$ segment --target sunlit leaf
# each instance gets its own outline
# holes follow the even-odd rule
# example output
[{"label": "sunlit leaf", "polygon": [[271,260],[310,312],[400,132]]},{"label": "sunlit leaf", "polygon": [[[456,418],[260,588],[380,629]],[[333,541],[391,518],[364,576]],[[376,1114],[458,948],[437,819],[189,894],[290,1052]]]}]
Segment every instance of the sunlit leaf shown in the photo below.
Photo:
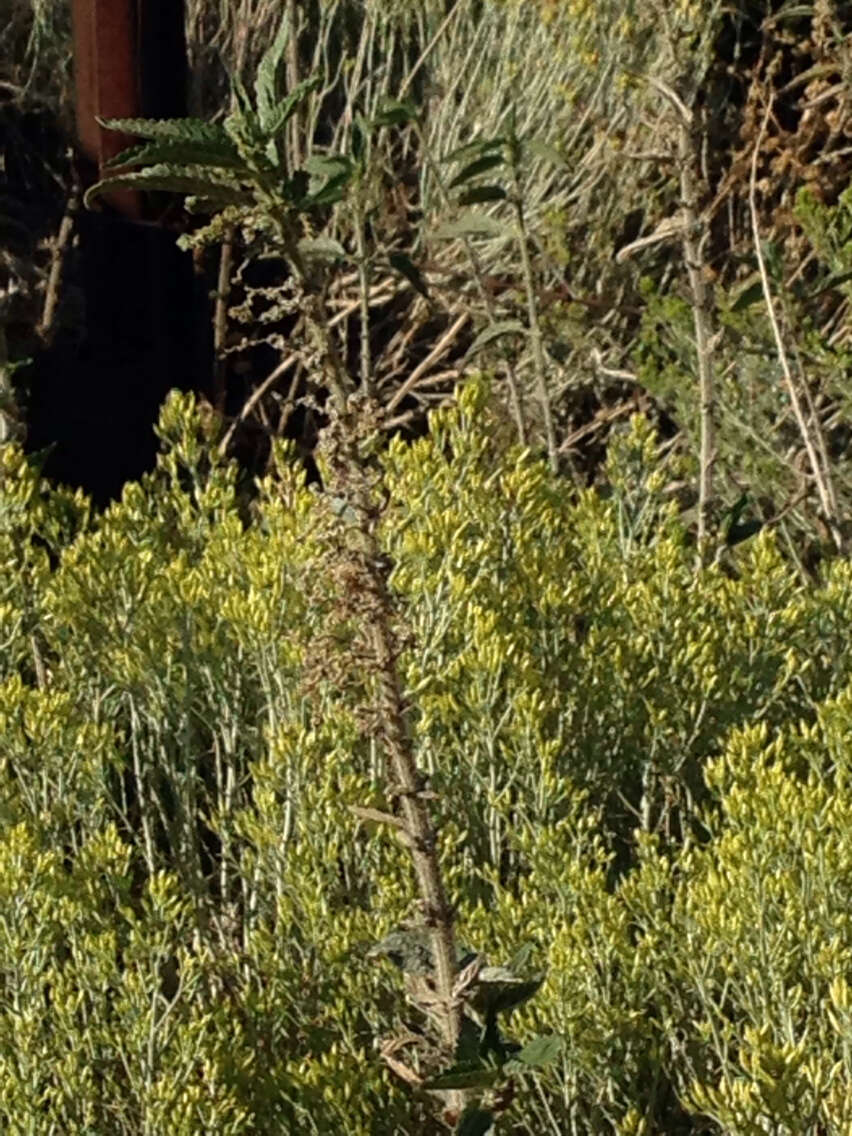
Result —
[{"label": "sunlit leaf", "polygon": [[497,322],[488,326],[477,336],[467,352],[467,358],[471,357],[499,338],[509,335],[525,335],[527,330],[519,320],[506,320]]},{"label": "sunlit leaf", "polygon": [[502,164],[504,160],[502,154],[487,154],[466,166],[451,181],[448,188],[452,189]]}]

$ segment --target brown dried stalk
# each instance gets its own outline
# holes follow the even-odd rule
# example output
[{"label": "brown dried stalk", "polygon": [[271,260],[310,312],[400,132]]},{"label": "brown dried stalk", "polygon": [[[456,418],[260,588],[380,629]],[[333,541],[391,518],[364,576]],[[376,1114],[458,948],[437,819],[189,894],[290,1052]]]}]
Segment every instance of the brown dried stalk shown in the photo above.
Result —
[{"label": "brown dried stalk", "polygon": [[76,186],[71,193],[56,237],[51,246],[51,255],[42,313],[36,331],[43,343],[49,344],[53,335],[55,319],[59,304],[62,278],[67,252],[70,245],[80,201],[79,191]]},{"label": "brown dried stalk", "polygon": [[794,416],[802,438],[813,478],[816,485],[822,511],[837,550],[841,552],[843,543],[839,525],[837,501],[828,461],[825,443],[817,415],[812,413],[810,423],[805,414],[800,396],[793,377],[775,309],[770,283],[760,241],[759,219],[756,204],[757,165],[760,149],[772,109],[772,99],[769,98],[753,152],[749,184],[749,204],[755,252],[763,291],[765,305],[775,341],[778,357]]},{"label": "brown dried stalk", "polygon": [[[461,1029],[461,1006],[455,995],[456,953],[453,910],[447,898],[439,859],[437,834],[408,729],[406,708],[397,665],[398,652],[394,630],[395,610],[388,582],[390,567],[381,549],[376,531],[379,515],[360,444],[379,427],[379,413],[367,398],[357,396],[332,336],[322,283],[308,297],[306,320],[308,334],[317,349],[332,398],[330,421],[321,441],[328,465],[327,487],[331,497],[344,504],[339,523],[346,524],[346,514],[355,514],[346,531],[351,539],[341,545],[334,570],[341,586],[343,604],[352,597],[370,670],[377,683],[373,729],[381,740],[392,779],[388,795],[396,805],[414,869],[424,921],[431,933],[436,1001],[443,1009],[440,1017],[444,1043],[452,1054]],[[290,260],[306,285],[311,278],[296,248],[290,246]]]},{"label": "brown dried stalk", "polygon": [[359,452],[359,441],[369,429],[379,426],[378,416],[366,400],[351,397],[343,414],[336,412],[324,434],[323,445],[330,472],[329,493],[344,506],[340,523],[352,516],[348,529],[350,539],[338,554],[346,561],[337,575],[351,598],[356,599],[364,650],[377,689],[372,726],[380,738],[388,763],[389,795],[397,810],[390,818],[403,835],[412,860],[425,925],[430,929],[435,970],[435,1001],[441,1008],[442,1038],[451,1053],[454,1049],[461,1023],[461,1008],[453,993],[456,976],[456,953],[453,910],[446,895],[439,859],[437,832],[427,803],[434,795],[427,790],[416,762],[397,664],[398,651],[394,626],[396,614],[388,583],[390,566],[381,549],[376,532],[380,512],[374,503],[371,482]]},{"label": "brown dried stalk", "polygon": [[213,325],[214,339],[214,406],[219,415],[224,414],[226,402],[226,377],[227,371],[226,348],[228,328],[228,308],[230,296],[234,233],[233,227],[229,227],[221,244]]}]

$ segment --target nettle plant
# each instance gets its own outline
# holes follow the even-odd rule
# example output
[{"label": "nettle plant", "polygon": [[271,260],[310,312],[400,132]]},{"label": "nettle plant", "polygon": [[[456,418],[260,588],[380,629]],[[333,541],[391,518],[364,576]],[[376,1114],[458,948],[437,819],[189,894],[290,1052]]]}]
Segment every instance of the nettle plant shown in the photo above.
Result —
[{"label": "nettle plant", "polygon": [[[382,413],[371,397],[368,365],[363,366],[360,388],[352,380],[331,330],[327,299],[334,272],[355,264],[364,283],[370,265],[364,226],[364,188],[370,177],[371,138],[377,131],[408,123],[415,113],[411,105],[394,101],[371,119],[357,118],[348,153],[316,154],[294,169],[287,147],[288,126],[320,79],[308,77],[282,98],[279,94],[279,72],[289,37],[286,19],[258,68],[252,94],[235,79],[231,112],[220,125],[196,120],[111,120],[103,125],[144,139],[112,160],[115,172],[87,192],[86,204],[115,187],[183,193],[188,210],[209,216],[206,225],[180,239],[184,248],[219,242],[236,228],[260,240],[268,253],[284,257],[304,320],[303,353],[326,391],[328,423],[319,448],[326,512],[319,567],[335,598],[326,606],[323,667],[339,682],[347,680],[347,663],[353,661],[374,680],[359,694],[361,727],[384,754],[387,804],[383,808],[353,807],[356,816],[392,830],[409,852],[418,889],[419,915],[372,948],[372,957],[386,957],[404,972],[407,996],[432,1023],[432,1040],[412,1035],[386,1040],[381,1047],[385,1062],[401,1077],[444,1098],[442,1120],[464,1136],[484,1136],[514,1098],[513,1078],[555,1061],[561,1049],[561,1038],[541,1035],[522,1047],[503,1037],[499,1019],[535,995],[546,975],[529,970],[530,951],[522,951],[505,966],[488,966],[484,954],[459,950],[430,805],[433,794],[416,762],[398,664],[402,641],[389,579],[392,566],[379,545],[378,528],[382,513],[373,459]],[[354,252],[321,232],[331,207],[349,204]],[[460,183],[495,163],[495,141],[476,149],[476,161],[455,180]],[[419,291],[425,287],[415,264],[399,253],[391,263]],[[520,142],[507,141],[516,179]],[[415,1069],[402,1056],[413,1042],[419,1050]],[[487,197],[474,189],[470,200]]]}]

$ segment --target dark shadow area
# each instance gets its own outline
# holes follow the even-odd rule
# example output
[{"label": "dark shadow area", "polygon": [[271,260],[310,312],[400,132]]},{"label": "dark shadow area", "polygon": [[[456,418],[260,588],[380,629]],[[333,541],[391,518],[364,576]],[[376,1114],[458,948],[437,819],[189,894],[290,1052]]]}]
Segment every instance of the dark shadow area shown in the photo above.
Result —
[{"label": "dark shadow area", "polygon": [[119,496],[124,485],[153,467],[158,444],[153,429],[162,401],[170,389],[205,391],[209,384],[212,360],[205,283],[194,276],[191,256],[177,248],[175,233],[152,225],[136,223],[104,214],[82,213],[77,221],[79,246],[69,266],[69,285],[77,288],[83,299],[82,327],[66,328],[51,347],[37,354],[22,376],[28,393],[28,451],[48,451],[43,472],[52,479],[87,491],[99,506]]}]

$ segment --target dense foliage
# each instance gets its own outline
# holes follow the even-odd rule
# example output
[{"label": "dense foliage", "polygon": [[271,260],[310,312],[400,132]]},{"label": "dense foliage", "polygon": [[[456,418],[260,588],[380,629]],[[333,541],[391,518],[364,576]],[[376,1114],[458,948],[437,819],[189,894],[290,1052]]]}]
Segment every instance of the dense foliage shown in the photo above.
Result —
[{"label": "dense foliage", "polygon": [[[19,446],[39,395],[21,362],[51,342],[84,360],[97,335],[75,293],[79,192],[58,129],[70,110],[68,6],[55,0],[14,0],[0,42],[0,1114],[9,1133],[438,1133],[523,1133],[832,1136],[852,1130],[852,856],[848,738],[852,724],[849,417],[850,193],[849,13],[835,0],[719,4],[439,0],[187,0],[192,119],[106,123],[137,140],[82,197],[87,206],[115,186],[182,195],[181,244],[215,281],[211,402],[173,394],[162,409],[158,467],[99,515],[81,494],[50,486]],[[264,439],[249,470],[232,462],[251,425]],[[269,373],[242,380],[259,357]]]},{"label": "dense foliage", "polygon": [[[393,445],[381,463],[387,506],[382,529],[408,643],[402,662],[419,760],[431,775],[449,889],[459,907],[461,940],[499,960],[530,943],[547,983],[513,1024],[518,1037],[555,1033],[563,1039],[559,1060],[526,1086],[504,1122],[515,1133],[842,1133],[852,1124],[850,855],[850,566],[838,559],[819,588],[807,589],[764,534],[735,548],[726,562],[695,575],[693,551],[663,491],[652,428],[638,417],[612,447],[607,489],[576,496],[537,457],[518,449],[478,383],[413,446]],[[253,502],[238,491],[235,467],[221,460],[190,400],[174,396],[163,410],[159,469],[98,518],[80,498],[48,488],[13,446],[0,451],[2,690],[0,697],[0,1114],[7,1132],[282,1132],[408,1133],[436,1131],[428,1103],[383,1071],[376,1046],[404,1025],[393,972],[368,957],[368,947],[411,912],[407,856],[388,828],[357,819],[349,809],[381,799],[380,759],[361,711],[370,677],[348,656],[345,687],[337,679],[346,645],[329,638],[319,497],[282,451]]]},{"label": "dense foliage", "polygon": [[[522,440],[548,440],[559,464],[587,484],[601,467],[611,427],[639,405],[649,408],[675,437],[688,475],[680,506],[714,536],[738,501],[749,525],[772,525],[806,570],[824,549],[843,547],[852,499],[849,459],[850,200],[849,7],[835,0],[737,0],[727,3],[518,0],[310,0],[186,0],[191,114],[224,129],[234,79],[250,91],[286,14],[292,34],[280,54],[280,96],[302,89],[304,98],[271,149],[282,169],[316,174],[340,157],[358,156],[359,173],[345,198],[315,213],[315,233],[346,251],[329,286],[328,304],[346,363],[401,421],[421,425],[426,411],[453,394],[454,383],[484,363],[493,368],[493,396],[511,408]],[[61,236],[61,213],[76,191],[57,124],[73,121],[68,5],[62,0],[14,0],[0,36],[0,290],[12,280],[10,359],[20,362],[53,338],[76,358],[83,321],[74,243]],[[312,417],[294,409],[317,377],[297,346],[303,335],[288,274],[255,264],[264,241],[225,226],[216,247],[196,258],[218,300],[212,401],[229,415],[242,452],[265,453],[263,439],[285,430],[311,448],[316,434]],[[449,162],[460,147],[517,134],[512,163],[494,149],[484,161]],[[39,403],[20,370],[10,381],[19,405]],[[408,105],[413,115],[388,130],[387,101]],[[381,120],[385,124],[365,140],[360,127]],[[196,145],[182,155],[185,162],[200,160]],[[57,297],[55,262],[64,260]],[[704,327],[696,345],[696,311]]]}]

